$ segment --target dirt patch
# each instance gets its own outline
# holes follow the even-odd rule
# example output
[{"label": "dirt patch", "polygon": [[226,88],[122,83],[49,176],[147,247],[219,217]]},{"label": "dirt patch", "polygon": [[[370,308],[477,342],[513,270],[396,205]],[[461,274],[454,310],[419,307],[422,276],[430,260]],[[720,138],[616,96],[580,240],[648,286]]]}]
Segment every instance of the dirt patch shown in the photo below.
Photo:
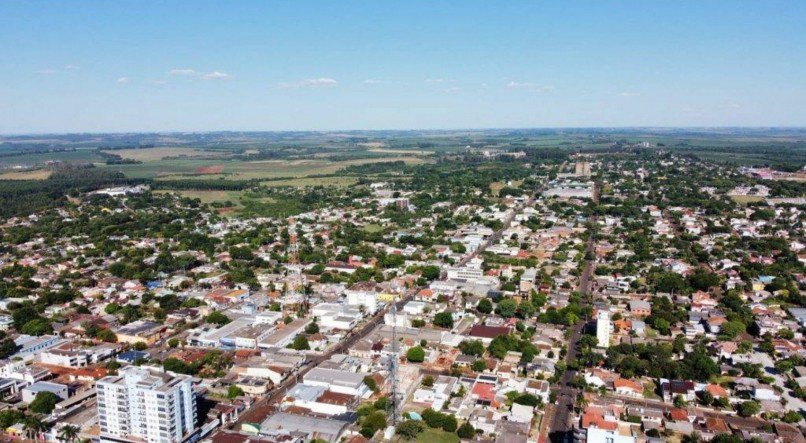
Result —
[{"label": "dirt patch", "polygon": [[214,174],[221,174],[223,171],[223,166],[219,165],[213,165],[211,166],[203,166],[196,169],[196,173],[199,174],[205,175]]}]

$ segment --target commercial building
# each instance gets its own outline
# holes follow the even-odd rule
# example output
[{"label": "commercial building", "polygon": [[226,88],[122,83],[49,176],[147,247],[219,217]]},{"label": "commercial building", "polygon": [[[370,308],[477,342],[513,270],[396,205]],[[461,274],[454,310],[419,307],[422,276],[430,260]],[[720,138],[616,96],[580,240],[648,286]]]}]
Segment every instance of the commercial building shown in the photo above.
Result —
[{"label": "commercial building", "polygon": [[131,366],[119,370],[120,375],[106,377],[98,381],[96,386],[97,394],[98,419],[101,433],[100,438],[101,443],[110,442],[118,443],[125,442],[176,443],[184,441],[196,432],[196,400],[191,384],[191,378],[187,376],[173,376],[163,373],[152,372],[142,368]]}]

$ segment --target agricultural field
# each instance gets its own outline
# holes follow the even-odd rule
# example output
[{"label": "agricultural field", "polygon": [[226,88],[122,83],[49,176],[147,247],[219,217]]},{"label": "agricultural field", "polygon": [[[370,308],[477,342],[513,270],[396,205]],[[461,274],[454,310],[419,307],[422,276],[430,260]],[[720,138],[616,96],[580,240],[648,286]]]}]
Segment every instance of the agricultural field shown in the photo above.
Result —
[{"label": "agricultural field", "polygon": [[0,156],[0,170],[18,167],[30,168],[43,165],[54,162],[75,163],[86,163],[103,162],[104,160],[95,149],[78,149],[71,151],[40,152],[26,153],[22,153],[15,155]]},{"label": "agricultural field", "polygon": [[0,180],[42,180],[46,179],[51,175],[52,171],[47,169],[35,169],[33,170],[13,170],[9,172],[4,172],[0,173]]},{"label": "agricultural field", "polygon": [[227,154],[222,151],[213,151],[195,148],[181,147],[155,147],[151,148],[123,149],[103,151],[108,154],[117,155],[124,159],[127,159],[144,162],[149,162],[180,157],[185,158],[220,158]]},{"label": "agricultural field", "polygon": [[164,179],[187,179],[192,178],[241,180],[264,179],[269,180],[281,178],[297,178],[315,175],[331,175],[348,166],[372,163],[394,161],[403,161],[409,164],[422,164],[429,161],[421,157],[407,156],[401,157],[388,157],[335,161],[325,159],[305,160],[269,160],[247,161],[221,159],[217,160],[189,158],[160,160],[138,164],[112,165],[106,166],[122,172],[129,178]]}]

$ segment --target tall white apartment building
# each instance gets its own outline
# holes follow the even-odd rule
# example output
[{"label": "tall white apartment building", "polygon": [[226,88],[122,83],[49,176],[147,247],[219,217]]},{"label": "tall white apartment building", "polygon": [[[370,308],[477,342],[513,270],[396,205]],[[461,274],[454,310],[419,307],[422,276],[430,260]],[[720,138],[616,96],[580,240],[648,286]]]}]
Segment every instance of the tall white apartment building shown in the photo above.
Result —
[{"label": "tall white apartment building", "polygon": [[135,366],[130,366],[119,370],[119,375],[106,377],[96,382],[98,415],[101,434],[100,439],[101,443],[141,442],[158,443],[180,443],[193,434],[196,429],[196,401],[191,384],[191,378],[187,376],[173,376],[163,373],[154,372]]},{"label": "tall white apartment building", "polygon": [[610,315],[609,311],[603,310],[599,310],[597,314],[596,333],[598,343],[598,347],[606,348],[609,347],[611,332],[612,334],[612,325],[610,319]]}]

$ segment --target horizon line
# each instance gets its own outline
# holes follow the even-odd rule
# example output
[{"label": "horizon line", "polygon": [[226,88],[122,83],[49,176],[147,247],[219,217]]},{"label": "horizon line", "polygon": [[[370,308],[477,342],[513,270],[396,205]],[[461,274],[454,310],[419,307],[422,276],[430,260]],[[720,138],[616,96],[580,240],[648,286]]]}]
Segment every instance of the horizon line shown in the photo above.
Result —
[{"label": "horizon line", "polygon": [[477,127],[435,128],[361,129],[271,129],[264,130],[256,129],[245,130],[231,129],[205,130],[141,130],[119,131],[52,131],[8,133],[0,133],[0,137],[11,137],[57,135],[106,135],[129,134],[200,134],[223,133],[323,133],[352,132],[412,132],[419,131],[423,132],[478,131],[513,131],[536,130],[604,130],[610,129],[619,130],[769,130],[806,130],[806,125],[800,126],[776,126],[772,125],[746,126],[666,126],[658,125],[656,126],[540,126],[518,127]]}]

